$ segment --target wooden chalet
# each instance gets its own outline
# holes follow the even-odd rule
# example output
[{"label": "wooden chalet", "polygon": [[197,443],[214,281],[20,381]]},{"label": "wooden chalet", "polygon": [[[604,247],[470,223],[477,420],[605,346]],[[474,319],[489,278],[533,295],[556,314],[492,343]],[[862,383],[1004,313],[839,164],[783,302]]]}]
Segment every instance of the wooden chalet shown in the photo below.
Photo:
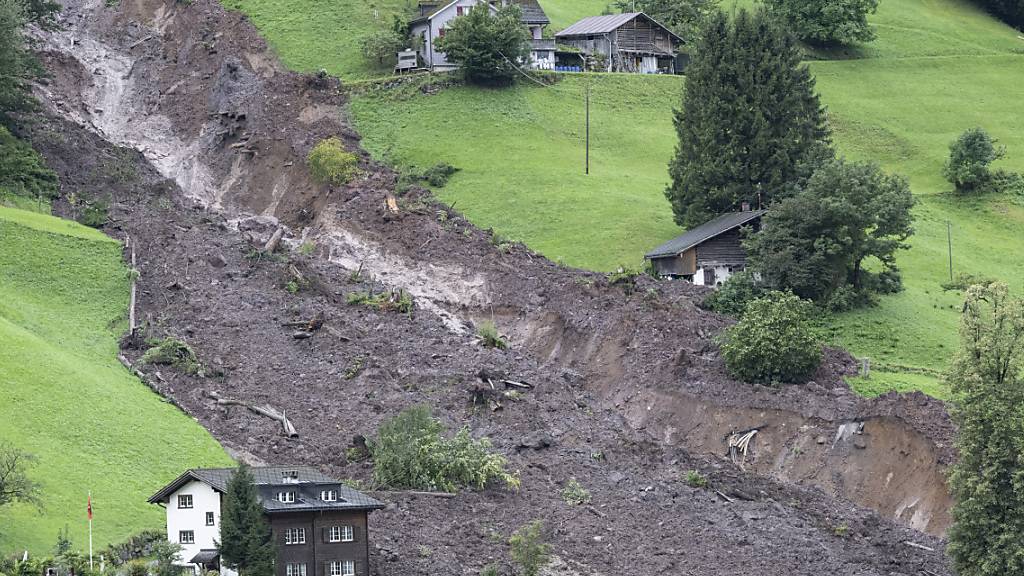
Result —
[{"label": "wooden chalet", "polygon": [[721,284],[733,274],[746,268],[746,252],[742,245],[742,228],[760,229],[760,220],[767,210],[746,210],[744,211],[724,214],[681,235],[652,250],[645,255],[659,276],[683,278],[699,285],[717,286]]},{"label": "wooden chalet", "polygon": [[557,44],[580,52],[565,52],[565,57],[577,65],[582,58],[588,62],[587,68],[592,70],[601,66],[608,72],[657,73],[676,73],[676,53],[683,40],[666,27],[640,11],[613,15],[586,17],[554,35]]}]

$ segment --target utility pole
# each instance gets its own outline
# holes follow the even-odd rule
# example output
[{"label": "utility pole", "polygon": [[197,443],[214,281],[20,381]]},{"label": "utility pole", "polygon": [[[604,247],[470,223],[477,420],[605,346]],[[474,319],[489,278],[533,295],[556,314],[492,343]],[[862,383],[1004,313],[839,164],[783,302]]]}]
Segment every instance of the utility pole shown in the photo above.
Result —
[{"label": "utility pole", "polygon": [[947,241],[948,245],[949,265],[949,272],[950,282],[954,281],[953,280],[953,261],[952,256],[951,233],[951,222],[947,219]]},{"label": "utility pole", "polygon": [[590,83],[588,78],[586,85],[585,102],[585,174],[589,176],[589,117]]}]

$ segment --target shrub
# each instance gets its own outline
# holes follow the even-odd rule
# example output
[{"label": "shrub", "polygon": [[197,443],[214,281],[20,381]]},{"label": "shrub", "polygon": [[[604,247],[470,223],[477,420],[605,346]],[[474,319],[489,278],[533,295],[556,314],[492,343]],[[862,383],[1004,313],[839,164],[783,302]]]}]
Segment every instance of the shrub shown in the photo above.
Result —
[{"label": "shrub", "polygon": [[201,366],[194,352],[184,341],[171,337],[162,339],[148,340],[146,344],[150,346],[141,358],[140,362],[145,365],[169,365],[187,374],[199,374]]},{"label": "shrub", "polygon": [[534,521],[516,530],[509,541],[511,560],[520,567],[520,573],[524,576],[537,576],[542,568],[550,562],[551,546],[543,541],[543,523],[540,519]]},{"label": "shrub", "polygon": [[340,140],[332,137],[321,141],[310,151],[307,160],[311,175],[315,180],[323,184],[340,186],[349,182],[358,172],[358,157],[344,149]]},{"label": "shrub", "polygon": [[571,478],[567,483],[561,494],[562,499],[569,505],[579,505],[591,503],[591,495],[587,489],[580,483],[575,478]]},{"label": "shrub", "polygon": [[958,273],[954,280],[942,283],[941,286],[944,291],[965,291],[972,286],[977,285],[988,285],[996,280],[989,277],[964,273]]},{"label": "shrub", "polygon": [[733,376],[744,381],[776,385],[781,382],[801,382],[810,376],[820,364],[822,356],[822,345],[817,334],[810,324],[811,304],[789,293],[772,292],[751,302],[738,323],[725,331],[719,340],[727,368]]},{"label": "shrub", "polygon": [[490,441],[485,438],[474,440],[465,426],[450,439],[443,436],[444,427],[425,406],[416,406],[405,410],[381,425],[376,438],[369,441],[368,445],[374,464],[374,481],[381,486],[408,489],[454,491],[462,487],[482,489],[491,481],[498,481],[517,489],[520,481],[516,475],[507,471],[507,460],[502,455],[492,452]]},{"label": "shrub", "polygon": [[737,317],[741,316],[749,302],[764,295],[766,291],[755,279],[753,273],[749,271],[743,271],[729,277],[729,279],[703,301],[702,306],[718,313]]},{"label": "shrub", "polygon": [[0,125],[0,197],[5,192],[25,198],[50,200],[58,196],[58,182],[56,174],[46,166],[44,160],[29,144],[14,137],[7,129]]},{"label": "shrub", "polygon": [[685,473],[684,480],[688,486],[695,488],[706,488],[708,485],[708,479],[696,470],[690,470]]},{"label": "shrub", "polygon": [[145,561],[138,559],[128,561],[126,576],[148,576],[148,569]]},{"label": "shrub", "polygon": [[413,296],[403,289],[378,292],[366,291],[350,292],[347,296],[347,303],[351,305],[363,305],[383,311],[395,311],[407,314],[412,314],[414,307]]},{"label": "shrub", "polygon": [[989,171],[989,165],[1004,155],[1005,151],[1002,147],[996,147],[996,141],[982,128],[978,127],[964,131],[950,146],[950,156],[944,168],[943,175],[949,182],[953,184],[956,192],[960,194],[988,191],[992,180],[992,175]]},{"label": "shrub", "polygon": [[490,320],[484,320],[478,327],[477,334],[483,346],[489,348],[506,349],[508,345],[506,340],[500,335],[494,322]]},{"label": "shrub", "polygon": [[867,15],[875,13],[878,5],[878,0],[767,0],[766,4],[783,19],[795,36],[808,43],[819,45],[846,45],[861,42],[869,42],[875,39],[874,32],[867,22]]},{"label": "shrub", "polygon": [[380,68],[393,63],[397,57],[397,52],[403,48],[405,43],[403,38],[393,30],[381,30],[371,33],[363,38],[361,45],[363,56]]},{"label": "shrub", "polygon": [[107,223],[108,217],[108,206],[106,202],[101,200],[97,200],[86,205],[84,209],[77,220],[83,225],[95,228],[101,228]]}]

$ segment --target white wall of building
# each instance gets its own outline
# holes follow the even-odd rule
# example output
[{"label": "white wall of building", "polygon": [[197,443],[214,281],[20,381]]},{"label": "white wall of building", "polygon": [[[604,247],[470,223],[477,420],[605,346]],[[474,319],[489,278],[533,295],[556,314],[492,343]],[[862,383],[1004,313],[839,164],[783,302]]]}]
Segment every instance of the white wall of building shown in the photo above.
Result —
[{"label": "white wall of building", "polygon": [[[709,268],[714,271],[714,285],[719,285],[725,282],[733,273],[728,266],[714,266]],[[710,267],[701,267],[703,268],[698,268],[693,276],[693,284],[698,285],[706,285],[705,280],[705,270]]]},{"label": "white wall of building", "polygon": [[[166,505],[168,541],[178,544],[180,531],[191,529],[194,533],[194,544],[182,544],[182,551],[180,555],[180,564],[185,565],[202,549],[216,549],[215,540],[219,538],[219,528],[221,509],[221,494],[202,482],[192,481],[182,487],[171,495]],[[178,495],[192,495],[192,508],[178,508]],[[214,524],[210,526],[206,525],[206,512],[214,512]]]},{"label": "white wall of building", "polygon": [[[453,70],[456,66],[446,59],[445,54],[436,50],[433,42],[442,35],[441,31],[449,28],[452,20],[469,12],[471,8],[478,4],[482,0],[459,0],[441,9],[427,21],[411,26],[411,35],[420,39],[422,46],[418,52],[423,62],[427,68],[440,71]],[[540,58],[537,52],[531,53],[531,63],[535,68],[544,69],[553,69],[555,60],[554,51],[544,51]],[[543,36],[543,27],[539,25],[530,25],[529,29],[531,38],[540,40]],[[495,7],[491,6],[492,10],[496,11]]]}]

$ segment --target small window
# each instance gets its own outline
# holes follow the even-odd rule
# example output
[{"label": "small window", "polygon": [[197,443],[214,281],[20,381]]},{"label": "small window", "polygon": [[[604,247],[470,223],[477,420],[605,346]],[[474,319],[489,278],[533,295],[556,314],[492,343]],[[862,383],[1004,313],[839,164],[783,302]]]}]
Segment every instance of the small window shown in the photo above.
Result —
[{"label": "small window", "polygon": [[464,13],[464,7],[462,6],[458,6],[457,9],[457,16],[462,16]]},{"label": "small window", "polygon": [[277,493],[277,501],[284,503],[295,503],[295,491],[283,491]]},{"label": "small window", "polygon": [[179,544],[194,544],[195,540],[194,535],[194,531],[190,530],[183,530],[179,532]]},{"label": "small window", "polygon": [[438,37],[439,37],[443,38],[445,35],[445,28],[442,27],[438,29]]},{"label": "small window", "polygon": [[346,560],[342,562],[342,572],[341,576],[355,576],[355,565],[354,561],[350,560]]},{"label": "small window", "polygon": [[354,539],[354,531],[352,526],[341,526],[341,542],[352,542]]},{"label": "small window", "polygon": [[287,563],[286,566],[286,576],[306,576],[306,564],[302,563]]},{"label": "small window", "polygon": [[214,512],[210,511],[209,511],[205,513],[205,517],[206,525],[209,526],[213,526],[215,523],[215,516]]},{"label": "small window", "polygon": [[325,490],[320,492],[320,500],[327,502],[335,502],[338,498],[336,490]]},{"label": "small window", "polygon": [[178,509],[189,509],[193,508],[193,496],[189,494],[182,494],[178,496]]},{"label": "small window", "polygon": [[290,545],[305,544],[306,542],[305,528],[289,528],[285,530],[285,544]]}]

